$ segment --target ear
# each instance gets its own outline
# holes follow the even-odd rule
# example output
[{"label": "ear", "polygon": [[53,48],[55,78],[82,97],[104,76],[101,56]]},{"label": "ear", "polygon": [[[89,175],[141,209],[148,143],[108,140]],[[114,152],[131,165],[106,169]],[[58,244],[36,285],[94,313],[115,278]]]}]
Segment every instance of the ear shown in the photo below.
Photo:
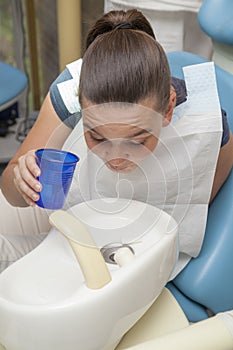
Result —
[{"label": "ear", "polygon": [[173,113],[173,111],[176,105],[176,92],[175,92],[173,87],[171,87],[170,98],[167,110],[165,112],[163,119],[163,127],[166,127],[171,121]]}]

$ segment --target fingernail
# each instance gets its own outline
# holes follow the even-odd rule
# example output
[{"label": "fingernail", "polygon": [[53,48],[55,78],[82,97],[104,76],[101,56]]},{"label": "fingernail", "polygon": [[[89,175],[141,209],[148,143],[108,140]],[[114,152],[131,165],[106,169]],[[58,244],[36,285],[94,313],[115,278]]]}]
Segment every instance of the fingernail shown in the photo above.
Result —
[{"label": "fingernail", "polygon": [[41,189],[41,187],[38,183],[37,185],[36,183],[35,188],[36,191],[40,191]]},{"label": "fingernail", "polygon": [[35,170],[34,172],[34,176],[38,177],[40,174],[40,170]]},{"label": "fingernail", "polygon": [[39,196],[35,194],[33,194],[32,197],[34,200],[38,200]]}]

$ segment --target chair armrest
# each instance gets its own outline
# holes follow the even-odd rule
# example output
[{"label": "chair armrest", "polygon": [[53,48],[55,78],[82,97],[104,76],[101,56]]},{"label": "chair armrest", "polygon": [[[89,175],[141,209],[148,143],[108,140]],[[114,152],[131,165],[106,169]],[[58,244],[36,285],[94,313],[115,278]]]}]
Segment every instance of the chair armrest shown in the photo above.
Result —
[{"label": "chair armrest", "polygon": [[181,290],[186,296],[203,305],[215,313],[228,310],[233,309],[233,249],[233,202],[232,198],[233,182],[233,170],[230,175],[211,205],[209,211],[205,236],[202,248],[198,257],[191,260],[185,269],[175,278],[173,282],[177,288]]}]

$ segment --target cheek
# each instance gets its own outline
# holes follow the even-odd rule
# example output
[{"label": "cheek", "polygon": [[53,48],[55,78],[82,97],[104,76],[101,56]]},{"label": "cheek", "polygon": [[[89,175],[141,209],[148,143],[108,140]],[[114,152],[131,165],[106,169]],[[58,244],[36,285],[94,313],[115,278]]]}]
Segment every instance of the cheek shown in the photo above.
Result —
[{"label": "cheek", "polygon": [[84,134],[86,143],[88,148],[94,153],[100,157],[103,158],[103,157],[106,152],[106,151],[108,148],[109,147],[108,142],[103,142],[101,143],[92,139],[90,135],[87,133]]},{"label": "cheek", "polygon": [[158,143],[158,138],[157,138],[154,136],[150,136],[146,141],[144,145],[148,150],[149,152],[153,152],[156,147]]},{"label": "cheek", "polygon": [[157,145],[158,141],[158,139],[153,136],[152,136],[148,138],[142,146],[138,147],[137,151],[135,148],[135,154],[139,159],[143,159],[150,155],[153,152]]},{"label": "cheek", "polygon": [[93,151],[94,151],[98,144],[99,143],[92,139],[92,138],[89,134],[88,132],[84,134],[85,139],[87,146],[87,147]]},{"label": "cheek", "polygon": [[87,134],[89,133],[85,133],[84,135],[86,143],[88,148],[91,149],[93,148],[95,144],[94,139],[93,141],[89,135]]}]

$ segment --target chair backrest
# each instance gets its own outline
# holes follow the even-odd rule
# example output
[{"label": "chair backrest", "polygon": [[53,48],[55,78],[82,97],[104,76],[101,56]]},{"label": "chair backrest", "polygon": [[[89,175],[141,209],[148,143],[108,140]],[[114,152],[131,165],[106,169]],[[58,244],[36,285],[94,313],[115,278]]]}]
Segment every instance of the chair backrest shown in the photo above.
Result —
[{"label": "chair backrest", "polygon": [[0,92],[0,111],[1,111],[7,108],[17,101],[20,95],[24,90],[27,86],[28,82],[27,76],[21,71],[17,68],[3,62],[0,62],[0,75],[1,79]]},{"label": "chair backrest", "polygon": [[221,43],[229,45],[233,45],[233,0],[204,0],[202,5],[198,13],[198,21],[201,28],[211,39]]},{"label": "chair backrest", "polygon": [[197,17],[199,25],[203,32],[212,39],[213,51],[212,58],[215,63],[220,67],[233,74],[233,0],[204,0]]},{"label": "chair backrest", "polygon": [[[221,107],[227,112],[229,125],[231,130],[233,131],[233,102],[232,104],[233,96],[233,75],[226,71],[215,65],[218,91]],[[179,78],[183,78],[183,74],[182,67],[189,65],[203,63],[209,61],[204,58],[191,53],[185,52],[171,52],[167,54],[170,67],[172,75]]]},{"label": "chair backrest", "polygon": [[[201,251],[198,257],[191,260],[184,270],[173,280],[169,289],[171,290],[186,314],[189,320],[194,322],[208,317],[207,308],[214,313],[233,309],[233,256],[232,252],[233,242],[233,170],[229,176],[209,208],[205,237]],[[227,112],[228,120],[231,129],[233,132],[233,75],[216,66],[216,73],[217,83],[221,107]],[[188,65],[196,64],[208,61],[201,57],[185,52],[172,52],[167,54],[172,74],[179,78],[183,77],[182,67]]]}]

